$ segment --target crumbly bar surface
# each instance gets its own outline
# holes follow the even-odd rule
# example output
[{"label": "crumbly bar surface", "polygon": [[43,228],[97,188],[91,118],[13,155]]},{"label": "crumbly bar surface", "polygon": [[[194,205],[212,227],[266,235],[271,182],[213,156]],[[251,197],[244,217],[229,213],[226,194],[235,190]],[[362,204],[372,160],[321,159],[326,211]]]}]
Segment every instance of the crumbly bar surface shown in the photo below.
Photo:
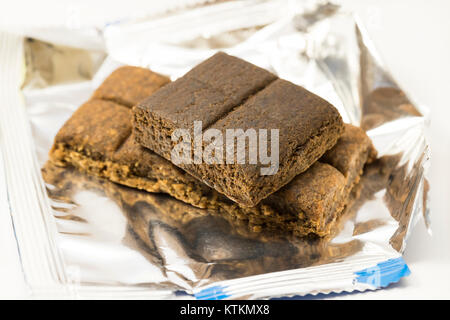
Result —
[{"label": "crumbly bar surface", "polygon": [[124,66],[117,69],[108,76],[105,80],[95,91],[91,98],[111,101],[124,106],[131,107],[135,105],[152,94],[161,87],[170,82],[169,78],[153,72],[147,69],[130,66]]},{"label": "crumbly bar surface", "polygon": [[[252,207],[287,184],[296,176],[308,168],[336,143],[343,131],[342,119],[336,109],[326,101],[303,88],[281,79],[267,71],[235,57],[222,53],[218,53],[194,68],[181,78],[169,84],[134,107],[133,125],[137,142],[171,161],[171,152],[177,142],[172,140],[172,133],[177,129],[192,129],[195,121],[201,121],[203,132],[207,129],[218,129],[224,138],[227,129],[254,129],[279,130],[279,170],[273,175],[262,175],[260,169],[265,166],[260,161],[255,164],[216,164],[176,163],[192,175],[242,206]],[[249,143],[244,151],[248,155]],[[225,151],[222,158],[225,159]]]},{"label": "crumbly bar surface", "polygon": [[216,210],[240,220],[245,220],[253,231],[266,230],[284,230],[299,236],[313,235],[326,236],[329,232],[330,228],[345,206],[351,190],[358,180],[365,162],[374,157],[371,141],[361,129],[350,125],[345,125],[344,133],[335,146],[305,172],[295,177],[289,184],[251,208],[241,206],[206,185],[150,150],[142,147],[135,141],[131,128],[131,112],[128,107],[106,100],[92,99],[79,108],[60,130],[55,138],[55,142],[50,154],[51,161],[60,166],[73,166],[88,174],[98,176],[126,186],[157,193],[166,193],[184,202],[198,207]]}]

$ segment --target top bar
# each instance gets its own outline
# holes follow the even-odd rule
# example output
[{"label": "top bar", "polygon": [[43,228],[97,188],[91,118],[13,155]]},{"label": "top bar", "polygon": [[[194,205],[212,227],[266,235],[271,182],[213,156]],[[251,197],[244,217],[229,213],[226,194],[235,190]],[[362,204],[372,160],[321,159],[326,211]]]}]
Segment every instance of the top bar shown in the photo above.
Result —
[{"label": "top bar", "polygon": [[220,52],[197,66],[180,79],[168,84],[133,108],[134,133],[138,143],[154,151],[242,206],[252,207],[291,181],[294,177],[307,169],[329,149],[334,146],[343,131],[343,122],[338,112],[331,104],[303,88],[281,79],[269,72],[240,59]]}]

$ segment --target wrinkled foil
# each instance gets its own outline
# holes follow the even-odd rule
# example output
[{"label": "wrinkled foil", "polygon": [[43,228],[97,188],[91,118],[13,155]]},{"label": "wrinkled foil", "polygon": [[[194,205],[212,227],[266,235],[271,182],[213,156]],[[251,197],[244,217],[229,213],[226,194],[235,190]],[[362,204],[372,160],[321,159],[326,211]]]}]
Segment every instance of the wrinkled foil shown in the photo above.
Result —
[{"label": "wrinkled foil", "polygon": [[[63,256],[69,282],[75,292],[88,292],[91,287],[118,288],[181,291],[191,294],[196,288],[220,281],[276,272],[344,262],[375,247],[382,251],[404,251],[408,234],[416,221],[422,217],[429,224],[427,200],[428,184],[425,176],[429,154],[424,132],[428,121],[426,109],[414,103],[386,71],[362,26],[353,15],[330,3],[322,3],[306,6],[290,1],[290,6],[269,14],[260,12],[251,5],[218,10],[212,5],[173,13],[158,20],[113,25],[104,29],[106,52],[64,47],[32,39],[25,41],[26,74],[22,90],[35,141],[36,150],[58,229],[57,245]],[[367,131],[379,154],[379,159],[366,166],[359,185],[360,195],[352,199],[340,219],[340,224],[332,238],[310,240],[271,234],[250,232],[243,221],[237,221],[215,212],[192,207],[166,195],[143,192],[82,174],[74,170],[55,167],[47,163],[49,151],[57,131],[109,73],[122,64],[128,64],[146,67],[175,79],[217,50],[233,54],[274,72],[280,77],[301,85],[331,102],[340,112],[345,122],[359,125]],[[234,24],[219,23],[221,16],[235,16]],[[177,36],[165,32],[180,30]],[[304,293],[325,292],[316,289]],[[240,297],[250,298],[255,296],[248,294]],[[188,19],[193,14],[197,20]]]}]

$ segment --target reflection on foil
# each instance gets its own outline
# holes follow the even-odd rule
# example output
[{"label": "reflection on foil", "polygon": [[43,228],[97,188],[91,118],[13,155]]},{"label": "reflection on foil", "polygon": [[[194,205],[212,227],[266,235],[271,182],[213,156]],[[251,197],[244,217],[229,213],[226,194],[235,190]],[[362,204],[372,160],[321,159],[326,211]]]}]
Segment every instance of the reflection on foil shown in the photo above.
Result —
[{"label": "reflection on foil", "polygon": [[[130,42],[130,46],[109,47],[108,56],[91,82],[66,83],[67,76],[52,78],[51,62],[40,66],[39,71],[28,74],[24,95],[36,145],[60,235],[58,243],[68,266],[77,266],[82,283],[86,283],[190,290],[216,281],[344,261],[350,256],[362,253],[366,247],[375,244],[383,250],[394,248],[401,253],[405,248],[405,240],[417,216],[423,216],[428,224],[427,194],[429,187],[424,175],[428,158],[428,147],[424,137],[425,118],[420,106],[412,103],[410,97],[401,90],[380,62],[368,38],[352,15],[344,12],[334,5],[326,4],[292,18],[266,25],[236,26],[232,32],[227,24],[228,32],[179,40],[179,45],[136,41]],[[113,58],[122,57],[120,61],[151,68],[174,79],[211,54],[216,47],[274,72],[281,77],[303,86],[328,100],[337,107],[345,121],[361,126],[367,130],[381,158],[367,165],[338,226],[330,238],[319,240],[292,238],[279,233],[251,232],[244,222],[213,211],[198,209],[161,194],[152,194],[117,185],[111,182],[83,175],[71,169],[64,169],[45,164],[47,152],[57,131],[77,107],[91,95],[93,88],[119,64]],[[30,56],[45,54],[49,60],[54,53],[35,46],[28,46]],[[77,52],[75,62],[94,56]],[[52,86],[54,79],[61,79],[65,86]],[[199,14],[196,24],[209,20]],[[91,77],[90,71],[81,73],[87,78]],[[43,90],[36,89],[44,85],[50,85]],[[192,27],[192,22],[187,25],[179,29]]]},{"label": "reflection on foil", "polygon": [[91,52],[81,49],[57,45],[30,38],[26,38],[24,45],[24,55],[26,67],[26,72],[24,81],[22,86],[25,88],[44,88],[49,86],[67,83],[84,81],[92,79],[97,70],[105,58],[105,53],[101,52]]},{"label": "reflection on foil", "polygon": [[420,117],[421,115],[410,102],[404,93],[399,89],[391,87],[382,87],[374,90],[365,97],[363,108],[363,117],[361,127],[366,130],[369,130],[390,121],[403,117],[413,116]]},{"label": "reflection on foil", "polygon": [[[74,223],[72,230],[65,230],[64,233],[89,238],[96,235],[81,232],[75,224],[102,224],[118,218],[113,216],[105,216],[103,221],[77,216],[77,209],[85,204],[77,194],[89,190],[103,196],[117,204],[126,219],[126,228],[114,237],[103,239],[105,245],[112,244],[125,249],[139,252],[150,264],[159,268],[165,279],[159,285],[171,286],[175,289],[189,289],[212,282],[272,272],[306,267],[340,261],[360,251],[365,244],[355,236],[341,243],[333,243],[332,239],[304,239],[286,236],[279,234],[250,231],[242,220],[236,220],[229,216],[212,211],[194,207],[162,194],[153,194],[118,185],[109,181],[85,175],[71,168],[59,168],[48,162],[42,171],[58,219],[69,220]],[[358,210],[368,201],[373,200],[375,194],[382,190],[395,190],[391,182],[401,178],[403,170],[395,169],[400,156],[387,156],[367,165],[358,187],[354,189],[352,201],[341,218],[340,226],[351,220],[355,221]],[[355,224],[353,236],[372,231],[386,223],[381,218]],[[126,254],[120,262],[123,268],[128,268],[128,260]],[[399,215],[397,208],[392,207],[391,214]],[[407,219],[408,213],[401,217],[395,219]],[[148,277],[147,282],[152,283],[152,279]],[[121,281],[133,281],[125,278]],[[96,272],[105,272],[100,269]]]}]

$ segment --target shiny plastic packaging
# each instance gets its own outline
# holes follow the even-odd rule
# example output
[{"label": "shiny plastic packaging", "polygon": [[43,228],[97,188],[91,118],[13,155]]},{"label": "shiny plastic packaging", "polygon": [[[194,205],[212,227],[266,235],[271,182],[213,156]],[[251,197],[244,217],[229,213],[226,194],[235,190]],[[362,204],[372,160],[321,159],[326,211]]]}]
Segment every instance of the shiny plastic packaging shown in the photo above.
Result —
[{"label": "shiny plastic packaging", "polygon": [[[400,88],[380,60],[362,25],[355,16],[330,3],[295,1],[229,1],[178,9],[151,19],[129,19],[106,25],[88,44],[83,42],[83,30],[72,30],[77,34],[70,45],[47,42],[55,38],[51,30],[28,37],[0,33],[0,91],[2,95],[1,146],[8,200],[25,278],[33,295],[75,298],[175,298],[220,299],[231,298],[256,299],[383,288],[410,273],[402,257],[408,235],[416,222],[422,218],[429,227],[427,168],[429,161],[429,149],[425,136],[429,117],[428,110]],[[331,239],[303,239],[250,231],[240,222],[214,212],[192,207],[166,195],[143,192],[84,175],[74,170],[48,166],[48,153],[58,130],[77,108],[89,98],[95,88],[117,67],[126,64],[145,67],[175,79],[220,49],[274,72],[280,77],[303,86],[331,102],[339,110],[345,122],[364,127],[378,152],[378,159],[366,167],[359,183],[360,193],[344,211],[340,228]]]}]

